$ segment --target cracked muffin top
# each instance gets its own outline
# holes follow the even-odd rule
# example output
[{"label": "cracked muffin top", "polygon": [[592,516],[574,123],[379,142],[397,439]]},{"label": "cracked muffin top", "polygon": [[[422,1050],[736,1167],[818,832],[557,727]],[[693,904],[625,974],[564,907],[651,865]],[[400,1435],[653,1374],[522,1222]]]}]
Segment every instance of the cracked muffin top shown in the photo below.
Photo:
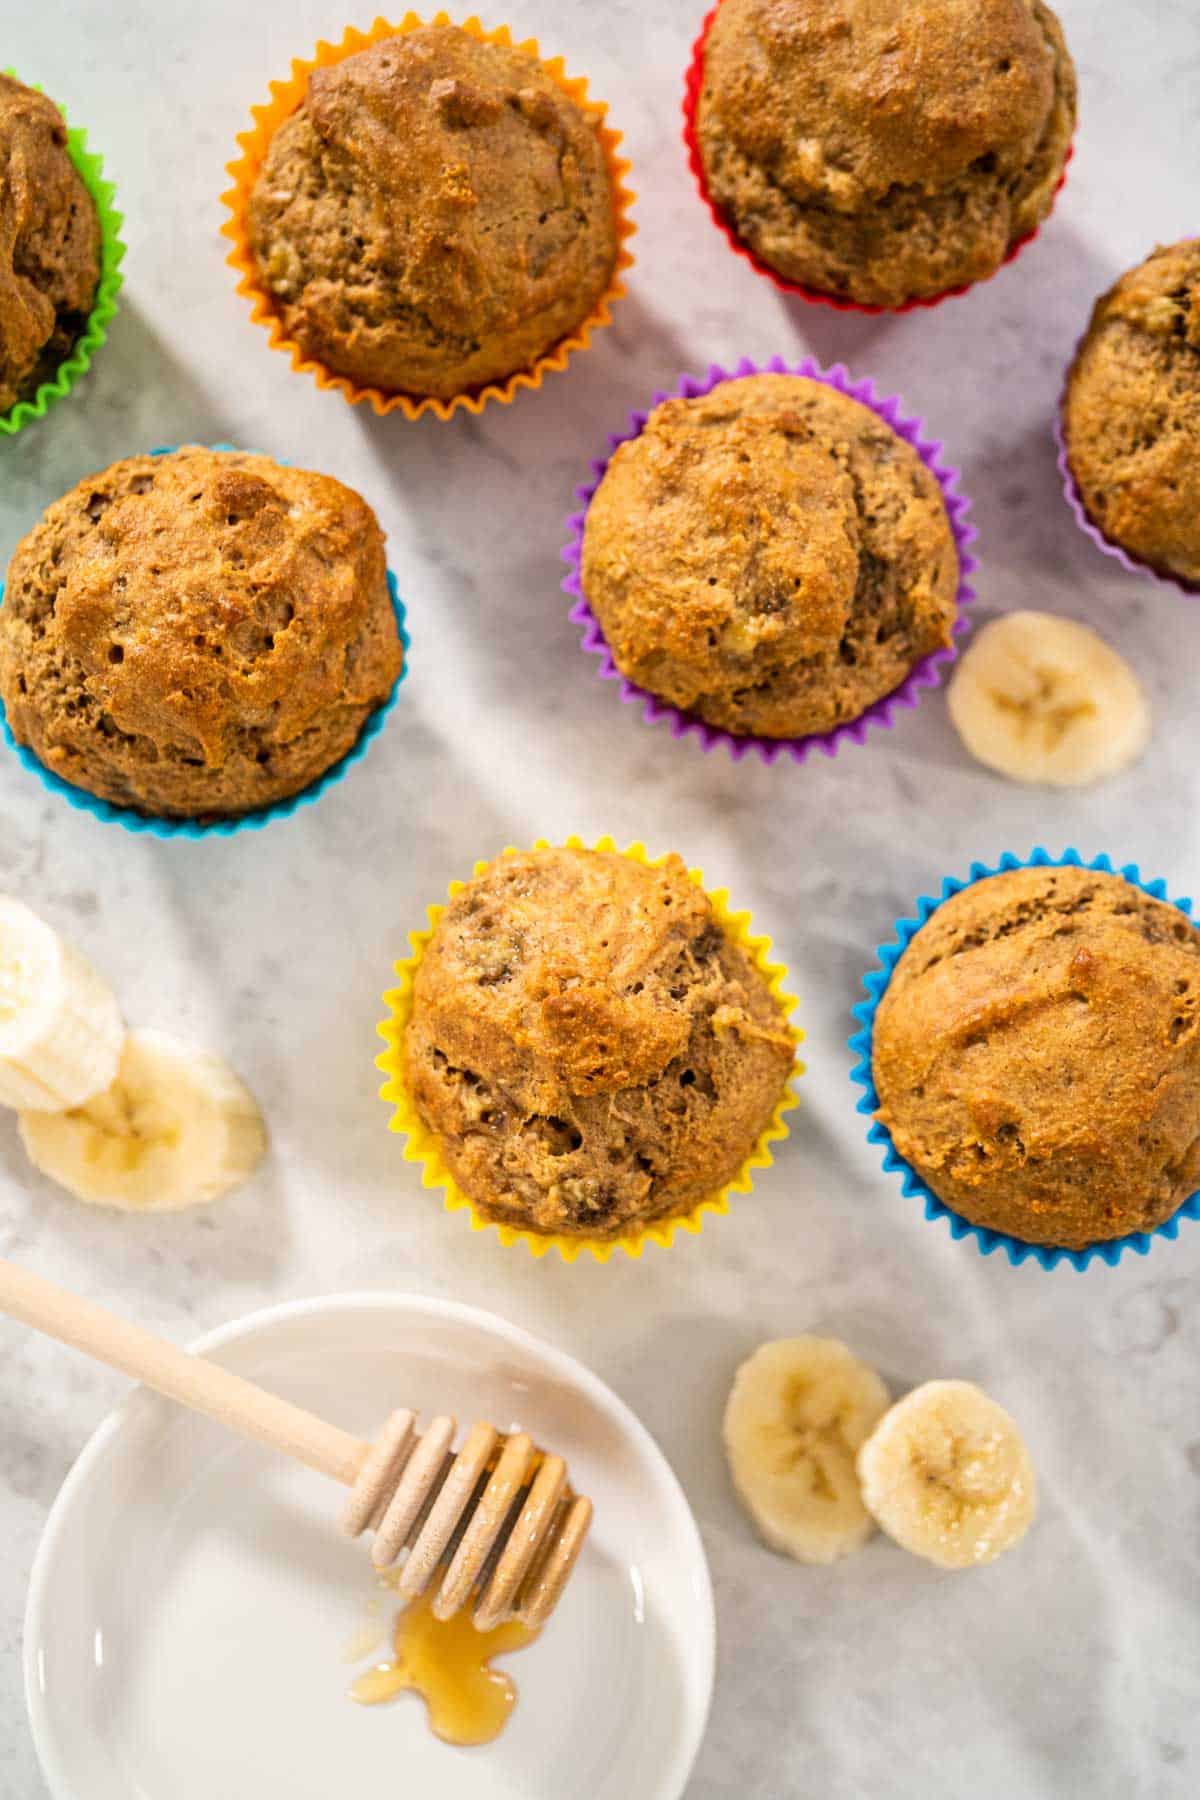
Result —
[{"label": "cracked muffin top", "polygon": [[41,383],[51,380],[87,324],[100,274],[100,226],[94,203],[68,152],[67,128],[61,112],[49,98],[0,73],[0,415],[9,411],[18,401],[32,397]]},{"label": "cracked muffin top", "polygon": [[707,38],[696,118],[697,140],[710,196],[742,241],[784,278],[862,304],[893,307],[988,277],[1049,212],[1068,155],[1075,118],[1075,74],[1057,18],[1041,0],[722,0]]},{"label": "cracked muffin top", "polygon": [[776,738],[805,736],[853,719],[900,684],[919,660],[951,642],[958,578],[957,552],[938,482],[913,448],[872,410],[816,380],[768,373],[728,380],[703,397],[665,401],[652,412],[642,433],[618,447],[588,509],[581,562],[581,585],[621,672],[651,693],[721,729]]},{"label": "cracked muffin top", "polygon": [[448,397],[527,368],[590,315],[609,284],[617,254],[615,202],[596,118],[580,108],[534,58],[520,49],[481,42],[456,26],[432,25],[401,34],[312,74],[302,106],[275,133],[248,205],[249,236],[263,285],[273,298],[287,331],[308,354],[336,373],[384,391]]},{"label": "cracked muffin top", "polygon": [[1063,418],[1069,468],[1089,517],[1107,537],[1158,571],[1200,588],[1200,237],[1157,249],[1146,261],[1124,275],[1097,302],[1069,376]]},{"label": "cracked muffin top", "polygon": [[126,459],[87,479],[51,506],[13,553],[0,615],[0,694],[13,736],[59,777],[111,803],[153,814],[203,817],[236,814],[271,804],[306,788],[351,749],[370,713],[389,697],[403,656],[386,577],[383,536],[370,508],[356,493],[327,476],[281,466],[264,456],[193,448]]},{"label": "cracked muffin top", "polygon": [[608,1239],[691,1209],[735,1178],[770,1121],[794,1063],[794,1045],[783,1010],[760,971],[731,939],[677,855],[652,868],[621,854],[557,848],[503,855],[457,892],[441,916],[416,972],[412,1013],[403,1042],[405,1077],[412,1099],[458,1183],[485,1218],[539,1232]]},{"label": "cracked muffin top", "polygon": [[981,880],[938,907],[901,956],[876,1013],[872,1055],[880,1118],[900,1152],[945,1204],[970,1221],[1036,1244],[1076,1249],[1162,1224],[1200,1184],[1200,933],[1184,914],[1116,875],[1069,867],[1020,869]]}]

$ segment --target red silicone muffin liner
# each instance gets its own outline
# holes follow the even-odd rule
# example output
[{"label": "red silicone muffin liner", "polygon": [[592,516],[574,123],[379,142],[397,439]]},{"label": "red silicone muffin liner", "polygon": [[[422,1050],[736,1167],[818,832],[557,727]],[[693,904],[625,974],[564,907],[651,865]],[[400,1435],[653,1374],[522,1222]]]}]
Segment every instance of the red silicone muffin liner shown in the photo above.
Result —
[{"label": "red silicone muffin liner", "polygon": [[[715,225],[725,238],[730,248],[759,274],[769,279],[779,291],[835,310],[866,315],[899,314],[940,305],[944,300],[959,296],[992,277],[1019,255],[1039,234],[1044,220],[1010,247],[997,270],[975,282],[958,285],[933,296],[911,298],[894,307],[857,302],[794,282],[776,272],[739,238],[708,192],[696,131],[695,117],[703,75],[704,46],[718,7],[711,8],[693,46],[685,81],[683,139],[696,188]],[[1073,142],[1068,148],[1062,174],[1055,189],[1054,200],[1063,187],[1074,149]]]}]

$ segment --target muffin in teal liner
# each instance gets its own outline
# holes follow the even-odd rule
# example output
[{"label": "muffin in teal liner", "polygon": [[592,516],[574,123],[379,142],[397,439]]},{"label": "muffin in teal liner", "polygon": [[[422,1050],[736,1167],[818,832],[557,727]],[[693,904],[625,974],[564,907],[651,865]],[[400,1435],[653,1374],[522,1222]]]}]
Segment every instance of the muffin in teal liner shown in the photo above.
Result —
[{"label": "muffin in teal liner", "polygon": [[[101,157],[88,149],[86,131],[67,126],[65,151],[93,204],[96,216],[98,276],[83,326],[73,336],[64,356],[33,392],[0,411],[0,436],[16,435],[29,421],[42,417],[53,402],[69,393],[105,340],[122,282],[120,266],[126,250],[119,235],[123,217],[114,207],[115,189],[104,177]],[[40,140],[34,122],[20,121],[31,141],[21,146],[27,153],[41,141],[44,156],[61,158],[61,147]],[[33,231],[55,228],[54,218],[25,220]],[[32,92],[18,93],[26,112],[40,90],[33,86]],[[14,82],[19,79],[12,69],[1,71]],[[69,198],[60,192],[55,203],[65,205]],[[55,255],[61,263],[64,249],[57,243]]]},{"label": "muffin in teal liner", "polygon": [[383,535],[366,501],[337,481],[225,445],[157,450],[112,464],[55,502],[17,548],[9,568],[8,605],[0,588],[0,730],[20,761],[52,792],[102,821],[159,837],[227,836],[288,816],[324,793],[364,754],[394,705],[407,668],[410,641],[397,583],[385,564]]},{"label": "muffin in teal liner", "polygon": [[[853,1009],[861,1027],[849,1041],[858,1058],[851,1077],[863,1091],[856,1110],[872,1118],[868,1139],[884,1147],[884,1168],[901,1174],[904,1194],[923,1199],[926,1219],[946,1218],[954,1239],[971,1236],[985,1256],[1002,1248],[1011,1263],[1084,1269],[1097,1259],[1113,1267],[1129,1249],[1144,1256],[1154,1238],[1176,1239],[1181,1219],[1200,1217],[1200,944],[1187,899],[1170,900],[1163,881],[1146,881],[1135,864],[1116,867],[1106,855],[1087,862],[1072,848],[1057,857],[1038,847],[1025,860],[1006,853],[995,867],[974,862],[966,880],[945,877],[938,898],[922,897],[863,980],[869,997]],[[908,961],[882,1034],[877,1016],[903,956],[922,932],[927,958]],[[893,1126],[914,1157],[913,1116],[930,1126],[918,1152],[923,1168],[937,1167],[939,1194],[896,1144]],[[995,1211],[997,1193],[1022,1219],[1029,1237],[963,1214]],[[1123,1215],[1141,1208],[1145,1229],[1119,1230]],[[888,1079],[881,1083],[880,1051],[887,1057]],[[1004,890],[978,886],[1005,876]],[[1005,1063],[1021,1072],[1005,1082]]]}]

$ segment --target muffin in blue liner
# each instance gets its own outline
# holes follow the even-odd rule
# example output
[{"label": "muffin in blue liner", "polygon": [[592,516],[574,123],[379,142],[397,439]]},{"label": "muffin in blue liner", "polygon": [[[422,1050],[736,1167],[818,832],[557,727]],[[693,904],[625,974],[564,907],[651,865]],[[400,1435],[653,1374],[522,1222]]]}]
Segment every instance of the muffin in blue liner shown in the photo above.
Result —
[{"label": "muffin in blue liner", "polygon": [[[273,821],[291,816],[301,807],[313,803],[362,758],[396,704],[401,686],[408,672],[411,641],[406,622],[406,610],[393,572],[387,569],[387,582],[403,656],[400,673],[388,698],[369,715],[351,749],[308,786],[282,800],[260,808],[207,820],[154,815],[106,801],[68,782],[48,769],[30,748],[16,743],[0,700],[0,729],[5,743],[21,763],[50,792],[105,823],[117,823],[130,832],[166,839],[180,838],[229,837],[242,830],[258,830]],[[225,442],[206,446],[215,451],[234,451],[239,447]],[[149,453],[156,456],[170,454],[177,446],[157,446]],[[0,583],[0,607],[3,603],[4,586]]]},{"label": "muffin in blue liner", "polygon": [[878,947],[879,966],[863,977],[868,998],[852,1008],[861,1027],[848,1042],[858,1058],[850,1077],[863,1091],[856,1110],[872,1119],[867,1139],[884,1147],[883,1168],[901,1174],[903,1194],[922,1199],[927,1220],[946,1219],[953,1239],[973,1237],[980,1252],[986,1256],[1001,1248],[1014,1267],[1032,1259],[1047,1270],[1064,1263],[1083,1271],[1096,1259],[1114,1267],[1128,1250],[1145,1256],[1155,1238],[1176,1239],[1181,1220],[1200,1218],[1200,1192],[1192,1195],[1154,1231],[1133,1233],[1076,1250],[1033,1244],[999,1231],[972,1224],[938,1198],[896,1149],[888,1129],[875,1117],[880,1103],[873,1075],[872,1056],[875,1014],[898,961],[915,935],[942,904],[974,883],[998,874],[1022,868],[1073,867],[1118,875],[1156,900],[1170,904],[1191,918],[1192,900],[1170,898],[1164,882],[1145,880],[1136,864],[1116,865],[1104,854],[1088,862],[1073,848],[1055,856],[1039,846],[1025,859],[1006,853],[994,867],[974,862],[965,880],[945,876],[938,897],[921,896],[914,916],[897,920],[894,940]]}]

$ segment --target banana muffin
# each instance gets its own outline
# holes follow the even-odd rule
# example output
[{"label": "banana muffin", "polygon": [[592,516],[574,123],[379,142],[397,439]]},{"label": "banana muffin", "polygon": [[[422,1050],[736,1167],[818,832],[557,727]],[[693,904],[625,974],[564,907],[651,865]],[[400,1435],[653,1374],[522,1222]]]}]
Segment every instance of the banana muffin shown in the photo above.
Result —
[{"label": "banana muffin", "polygon": [[1069,154],[1076,110],[1076,78],[1058,20],[1043,0],[723,0],[706,39],[695,126],[708,194],[739,238],[778,275],[823,293],[867,305],[894,307],[989,277],[1048,214]]},{"label": "banana muffin", "polygon": [[1073,867],[1022,868],[980,880],[940,906],[910,941],[880,1002],[874,1026],[872,1060],[881,1120],[899,1152],[940,1199],[963,1218],[1027,1242],[1075,1250],[1162,1224],[1200,1184],[1200,933],[1180,910],[1152,898],[1119,876]]},{"label": "banana muffin", "polygon": [[736,1177],[774,1113],[793,1067],[794,1047],[783,1010],[761,973],[728,935],[677,855],[652,868],[621,854],[556,848],[501,856],[462,888],[446,907],[417,969],[411,1017],[402,1042],[405,1079],[414,1103],[460,1187],[486,1219],[539,1232],[608,1240],[692,1208]]},{"label": "banana muffin", "polygon": [[0,415],[34,394],[41,383],[52,379],[86,325],[99,280],[101,233],[96,207],[68,152],[67,128],[61,112],[49,98],[0,73]]},{"label": "banana muffin", "polygon": [[1157,249],[1147,260],[1121,277],[1096,303],[1087,332],[1070,370],[1063,410],[1063,432],[1070,473],[1087,514],[1105,537],[1160,573],[1200,589],[1200,237]]},{"label": "banana muffin", "polygon": [[823,731],[856,717],[899,685],[924,656],[951,643],[958,579],[958,555],[938,482],[913,448],[872,410],[819,381],[780,373],[725,380],[701,398],[667,400],[653,410],[641,435],[618,446],[588,508],[581,561],[581,587],[622,673],[663,700],[731,733],[789,739]]},{"label": "banana muffin", "polygon": [[370,714],[389,697],[401,670],[402,651],[387,582],[383,536],[368,504],[328,476],[280,466],[265,456],[188,447],[166,455],[130,457],[85,480],[50,507],[13,553],[0,614],[0,692],[11,731],[52,773],[104,800],[153,815],[203,817],[239,814],[275,803],[307,787],[351,750]]},{"label": "banana muffin", "polygon": [[249,236],[263,286],[273,298],[288,334],[312,357],[339,375],[387,392],[449,397],[527,368],[591,314],[610,283],[617,256],[615,201],[596,116],[581,109],[526,50],[483,42],[452,25],[438,24],[393,36],[332,66],[313,70],[304,103],[275,133],[248,206]]}]

